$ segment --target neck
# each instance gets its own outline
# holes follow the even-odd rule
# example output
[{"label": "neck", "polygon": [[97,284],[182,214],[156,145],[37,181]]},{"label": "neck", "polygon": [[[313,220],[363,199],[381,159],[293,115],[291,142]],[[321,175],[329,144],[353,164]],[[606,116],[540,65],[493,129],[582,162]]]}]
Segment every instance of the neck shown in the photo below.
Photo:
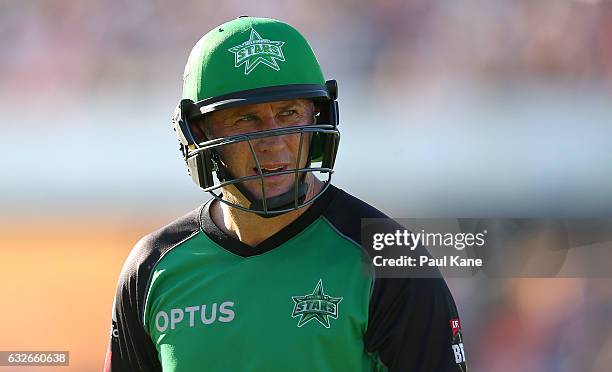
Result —
[{"label": "neck", "polygon": [[[263,218],[254,213],[243,211],[229,206],[214,199],[210,208],[211,218],[216,225],[227,234],[239,240],[243,243],[254,247],[282,229],[303,214],[312,204],[290,212],[271,218]],[[323,183],[311,174],[308,174],[306,182],[309,184],[308,192],[305,199],[307,201],[313,198],[323,187]]]}]

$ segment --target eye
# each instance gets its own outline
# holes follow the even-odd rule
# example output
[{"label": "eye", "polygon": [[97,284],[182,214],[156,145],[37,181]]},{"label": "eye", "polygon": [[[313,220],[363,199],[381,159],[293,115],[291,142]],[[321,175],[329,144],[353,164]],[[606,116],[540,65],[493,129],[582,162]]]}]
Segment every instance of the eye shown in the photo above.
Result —
[{"label": "eye", "polygon": [[288,117],[291,116],[296,115],[299,113],[295,110],[286,110],[279,113],[280,116]]},{"label": "eye", "polygon": [[256,120],[256,117],[253,115],[250,115],[242,117],[235,121],[235,124],[242,124],[250,122]]}]

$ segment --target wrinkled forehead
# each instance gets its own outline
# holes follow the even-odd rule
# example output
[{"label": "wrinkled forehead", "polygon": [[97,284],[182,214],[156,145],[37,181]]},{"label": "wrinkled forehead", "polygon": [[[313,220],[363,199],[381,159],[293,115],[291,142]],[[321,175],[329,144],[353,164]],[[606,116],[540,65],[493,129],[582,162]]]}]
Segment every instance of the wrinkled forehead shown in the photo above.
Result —
[{"label": "wrinkled forehead", "polygon": [[216,119],[220,119],[237,116],[247,115],[265,112],[270,109],[274,112],[292,109],[295,109],[307,111],[314,111],[314,102],[309,99],[293,99],[291,100],[284,100],[245,105],[237,107],[224,109],[215,111],[209,114],[210,117]]}]

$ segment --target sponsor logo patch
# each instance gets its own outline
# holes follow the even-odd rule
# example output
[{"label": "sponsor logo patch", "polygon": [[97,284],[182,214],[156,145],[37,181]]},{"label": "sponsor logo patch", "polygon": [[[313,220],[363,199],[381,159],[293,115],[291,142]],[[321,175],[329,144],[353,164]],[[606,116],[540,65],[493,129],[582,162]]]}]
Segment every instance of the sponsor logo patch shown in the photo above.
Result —
[{"label": "sponsor logo patch", "polygon": [[466,361],[463,342],[461,332],[461,326],[459,318],[454,318],[449,321],[452,332],[452,345],[451,345],[455,361],[460,367],[462,371],[466,371]]},{"label": "sponsor logo patch", "polygon": [[161,333],[177,329],[179,326],[193,328],[201,324],[208,325],[217,321],[224,323],[232,322],[235,318],[234,301],[225,301],[219,305],[216,303],[209,305],[205,304],[201,305],[190,306],[183,308],[173,308],[168,311],[158,311],[155,316],[154,320],[157,331]]},{"label": "sponsor logo patch", "polygon": [[449,321],[451,326],[453,338],[459,332],[461,328],[459,319],[458,318],[454,318]]}]

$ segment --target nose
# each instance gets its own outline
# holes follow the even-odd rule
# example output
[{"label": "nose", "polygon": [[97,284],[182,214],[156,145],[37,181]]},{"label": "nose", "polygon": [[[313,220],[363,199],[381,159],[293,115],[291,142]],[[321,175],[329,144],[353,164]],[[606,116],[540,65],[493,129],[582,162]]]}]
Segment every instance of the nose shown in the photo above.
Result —
[{"label": "nose", "polygon": [[273,110],[268,109],[264,113],[260,114],[260,126],[259,130],[266,130],[275,129],[280,127],[280,123],[277,122],[277,119],[272,111]]},{"label": "nose", "polygon": [[[284,136],[270,136],[254,140],[253,144],[257,152],[272,152],[281,150],[285,146],[285,142],[283,139]],[[282,127],[271,111],[270,111],[263,115],[260,116],[260,126],[258,129],[259,131],[277,129]]]}]

